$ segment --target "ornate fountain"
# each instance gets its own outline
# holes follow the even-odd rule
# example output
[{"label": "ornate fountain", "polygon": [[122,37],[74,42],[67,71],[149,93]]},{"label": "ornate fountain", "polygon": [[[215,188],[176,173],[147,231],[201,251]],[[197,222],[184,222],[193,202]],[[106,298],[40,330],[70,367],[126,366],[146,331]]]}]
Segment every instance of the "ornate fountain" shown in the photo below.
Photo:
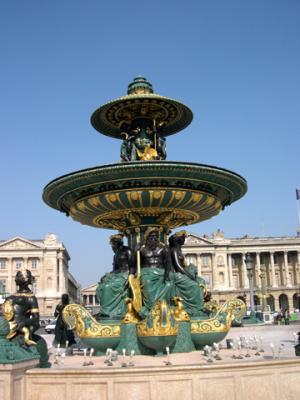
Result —
[{"label": "ornate fountain", "polygon": [[[175,352],[189,351],[222,340],[229,330],[233,316],[241,318],[245,310],[245,304],[237,299],[228,302],[221,308],[210,313],[205,311],[203,300],[205,293],[204,283],[191,266],[186,266],[180,258],[186,232],[173,235],[174,251],[168,247],[171,230],[203,221],[216,215],[227,206],[242,197],[247,192],[247,183],[242,177],[228,170],[211,166],[187,162],[167,161],[166,138],[182,130],[191,123],[193,116],[191,110],[180,102],[154,93],[151,83],[139,75],[128,87],[127,95],[111,101],[97,109],[92,115],[91,122],[94,128],[102,134],[121,140],[120,161],[113,164],[93,167],[68,174],[51,181],[44,189],[43,198],[48,205],[64,213],[80,223],[94,227],[117,230],[118,234],[112,236],[112,243],[115,254],[113,271],[102,279],[97,290],[100,307],[100,314],[92,317],[84,307],[77,305],[68,305],[64,311],[64,318],[69,327],[75,329],[84,342],[96,349],[96,354],[102,354],[108,347],[135,350],[136,354],[159,354],[168,346]],[[190,311],[184,297],[185,289],[194,293],[198,311]],[[101,311],[117,286],[117,302],[105,312]],[[152,294],[152,277],[147,274],[157,270],[158,290]],[[127,238],[128,246],[124,246],[122,239]],[[162,270],[164,275],[158,276]],[[127,261],[124,265],[125,254]]]}]

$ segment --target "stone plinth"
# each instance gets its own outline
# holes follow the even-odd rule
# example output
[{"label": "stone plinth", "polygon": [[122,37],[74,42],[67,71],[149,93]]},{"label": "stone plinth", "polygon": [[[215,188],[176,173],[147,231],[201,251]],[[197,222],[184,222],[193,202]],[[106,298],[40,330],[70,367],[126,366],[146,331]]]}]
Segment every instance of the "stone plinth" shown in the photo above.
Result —
[{"label": "stone plinth", "polygon": [[32,360],[11,364],[0,364],[0,400],[24,400],[27,398],[25,394],[25,374],[26,370],[31,369],[39,363],[39,360]]},{"label": "stone plinth", "polygon": [[255,362],[205,365],[193,365],[127,368],[98,368],[97,366],[73,368],[32,369],[26,372],[26,396],[24,400],[127,400],[131,399],[142,400],[214,400],[218,399],[227,400],[239,399],[248,400],[265,400],[266,398],[274,400],[293,399],[298,400],[300,395],[300,360],[296,359],[288,360],[275,360]]}]

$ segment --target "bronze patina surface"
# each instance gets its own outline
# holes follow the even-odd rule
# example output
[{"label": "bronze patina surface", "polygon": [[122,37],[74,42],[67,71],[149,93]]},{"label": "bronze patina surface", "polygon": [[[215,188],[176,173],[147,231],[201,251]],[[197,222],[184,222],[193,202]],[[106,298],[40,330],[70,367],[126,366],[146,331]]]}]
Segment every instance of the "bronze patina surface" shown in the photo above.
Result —
[{"label": "bronze patina surface", "polygon": [[120,126],[123,122],[130,123],[139,118],[145,118],[154,120],[158,123],[163,121],[165,123],[164,136],[173,134],[185,128],[191,123],[193,116],[192,111],[185,105],[178,101],[153,93],[152,84],[141,76],[136,78],[128,87],[127,95],[111,101],[97,109],[91,116],[91,123],[96,130],[106,135],[120,139]]},{"label": "bronze patina surface", "polygon": [[50,206],[71,216],[75,220],[90,226],[122,230],[132,226],[154,224],[173,228],[199,222],[210,218],[219,213],[221,209],[242,197],[247,189],[246,181],[240,176],[228,170],[200,164],[165,161],[159,161],[141,162],[133,162],[107,165],[79,171],[56,179],[48,184],[44,190],[43,199]]}]

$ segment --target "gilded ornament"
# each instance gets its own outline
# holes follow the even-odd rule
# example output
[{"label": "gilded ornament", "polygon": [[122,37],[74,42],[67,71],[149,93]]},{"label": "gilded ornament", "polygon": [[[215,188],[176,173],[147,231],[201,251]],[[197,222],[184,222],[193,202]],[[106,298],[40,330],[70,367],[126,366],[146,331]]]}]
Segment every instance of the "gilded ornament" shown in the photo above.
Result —
[{"label": "gilded ornament", "polygon": [[163,197],[164,192],[162,191],[153,191],[153,195],[154,199],[158,199],[157,200],[161,198],[162,197]]},{"label": "gilded ornament", "polygon": [[183,199],[184,197],[186,192],[182,191],[176,191],[175,194],[175,199],[178,200],[178,201]]},{"label": "gilded ornament", "polygon": [[107,197],[108,200],[112,202],[118,201],[116,200],[118,199],[116,194],[108,194]]},{"label": "gilded ornament", "polygon": [[135,192],[130,192],[130,196],[132,200],[137,201],[140,197],[140,193],[142,192],[133,191]]},{"label": "gilded ornament", "polygon": [[130,212],[127,213],[127,218],[130,224],[134,226],[139,226],[141,222],[141,219],[138,213]]},{"label": "gilded ornament", "polygon": [[192,195],[192,201],[197,202],[199,202],[203,197],[203,195],[202,194],[193,192]]},{"label": "gilded ornament", "polygon": [[153,148],[148,145],[147,145],[144,150],[144,152],[142,152],[137,149],[137,153],[140,160],[145,161],[153,160],[157,159],[158,155],[157,151]]},{"label": "gilded ornament", "polygon": [[215,316],[209,319],[205,320],[191,320],[191,334],[212,333],[227,333],[231,326],[232,319],[235,318],[236,321],[240,321],[246,312],[246,308],[245,304],[242,300],[238,299],[232,299],[226,302],[225,302],[223,306],[219,308]]},{"label": "gilded ornament", "polygon": [[2,306],[3,313],[4,319],[8,320],[6,321],[11,321],[13,319],[14,315],[14,311],[13,304],[12,300],[6,300]]},{"label": "gilded ornament", "polygon": [[[14,337],[17,333],[17,325],[16,321],[13,320],[14,316],[14,312],[13,301],[11,300],[6,300],[2,306],[4,319],[5,319],[10,322],[9,323],[10,332],[6,335],[6,339],[10,339]],[[30,331],[28,327],[24,326],[21,330],[24,336],[24,341],[28,346],[31,345],[36,345],[36,342],[32,341],[30,338]],[[36,312],[33,310],[39,310],[37,309],[32,309],[31,312]],[[19,296],[22,293],[18,293]],[[32,292],[31,295],[32,297]]]},{"label": "gilded ornament", "polygon": [[141,320],[138,317],[138,316],[133,307],[133,300],[129,298],[126,299],[127,311],[122,321],[122,323],[126,323],[124,324],[131,323],[137,323]]},{"label": "gilded ornament", "polygon": [[186,311],[184,310],[184,306],[181,298],[179,297],[174,297],[173,299],[175,306],[174,313],[174,317],[176,321],[190,321],[190,318]]},{"label": "gilded ornament", "polygon": [[137,330],[138,336],[142,337],[155,336],[176,336],[178,332],[178,324],[175,319],[173,313],[171,309],[167,304],[165,300],[159,300],[154,306],[151,310],[147,318],[141,322],[137,324]]},{"label": "gilded ornament", "polygon": [[133,297],[132,305],[135,311],[139,312],[141,310],[142,306],[142,298],[140,276],[135,277],[133,274],[129,274],[128,280],[129,282],[130,287],[132,291]]},{"label": "gilded ornament", "polygon": [[64,308],[63,313],[63,318],[69,329],[75,329],[77,333],[80,338],[115,337],[119,337],[121,333],[120,324],[106,324],[96,321],[94,317],[82,306],[77,304],[69,304]]}]

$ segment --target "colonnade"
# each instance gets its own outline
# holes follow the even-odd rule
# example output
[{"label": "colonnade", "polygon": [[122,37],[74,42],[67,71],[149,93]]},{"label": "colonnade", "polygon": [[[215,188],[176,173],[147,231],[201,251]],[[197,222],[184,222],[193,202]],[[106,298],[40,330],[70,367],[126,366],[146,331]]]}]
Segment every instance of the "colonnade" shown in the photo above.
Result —
[{"label": "colonnade", "polygon": [[[211,289],[218,289],[222,287],[230,289],[249,288],[249,283],[247,275],[247,270],[245,262],[245,256],[248,251],[242,252],[212,253],[190,253],[186,254],[187,261],[195,263],[198,268],[198,272],[200,276],[209,276]],[[273,288],[284,287],[289,288],[300,285],[300,252],[296,251],[283,251],[259,252],[249,251],[253,258],[254,264],[253,268],[254,280],[254,285],[257,289],[261,287],[261,279],[262,273],[266,273],[266,282],[267,288]],[[217,260],[218,254],[223,254],[222,259],[226,258],[223,263],[219,264]],[[202,256],[209,258],[209,264],[203,265]],[[224,279],[221,283],[219,278],[220,273],[224,273]]]}]

